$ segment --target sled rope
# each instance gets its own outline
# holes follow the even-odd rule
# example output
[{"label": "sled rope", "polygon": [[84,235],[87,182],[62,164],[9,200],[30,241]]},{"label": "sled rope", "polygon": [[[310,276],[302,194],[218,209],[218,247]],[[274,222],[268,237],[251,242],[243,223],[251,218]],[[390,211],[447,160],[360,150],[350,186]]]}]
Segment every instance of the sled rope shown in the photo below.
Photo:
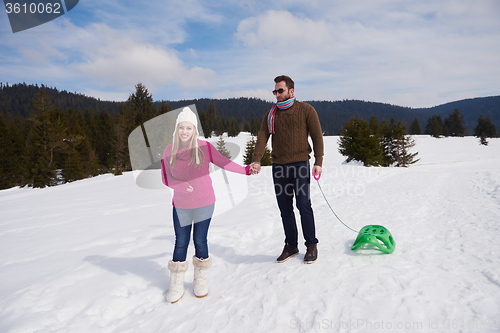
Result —
[{"label": "sled rope", "polygon": [[343,222],[335,212],[329,203],[322,189],[320,184],[319,179],[321,176],[321,175],[318,177],[317,178],[315,174],[313,176],[315,180],[316,180],[321,193],[322,193],[323,197],[325,200],[328,206],[337,219],[346,227],[351,230],[359,234],[360,234],[375,236],[371,234],[358,231],[355,230],[351,228]]}]

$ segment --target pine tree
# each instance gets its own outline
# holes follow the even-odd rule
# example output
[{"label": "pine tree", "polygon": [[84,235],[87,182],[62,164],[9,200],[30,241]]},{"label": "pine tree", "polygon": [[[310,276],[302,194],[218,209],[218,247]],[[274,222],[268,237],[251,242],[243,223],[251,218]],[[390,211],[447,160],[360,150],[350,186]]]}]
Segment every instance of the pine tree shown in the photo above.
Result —
[{"label": "pine tree", "polygon": [[207,139],[211,137],[212,129],[209,117],[207,112],[203,110],[202,109],[199,113],[199,115],[201,126],[203,130],[204,135]]},{"label": "pine tree", "polygon": [[251,127],[251,131],[250,131],[253,136],[257,136],[260,130],[261,126],[261,121],[257,118],[255,118],[253,112],[251,115],[251,123],[250,121]]},{"label": "pine tree", "polygon": [[213,127],[213,135],[218,136],[223,135],[225,131],[226,133],[224,126],[223,119],[222,119],[218,116],[213,119],[211,119],[211,123]]},{"label": "pine tree", "polygon": [[[247,165],[251,164],[253,161],[253,154],[255,149],[256,139],[253,135],[248,141],[247,139],[246,146],[244,156],[244,164]],[[262,158],[260,162],[262,167],[263,166],[268,166],[272,165],[271,156],[271,150],[266,146],[265,151]]]},{"label": "pine tree", "polygon": [[386,167],[393,165],[397,160],[398,156],[398,152],[396,148],[396,142],[402,138],[404,129],[400,121],[397,125],[393,117],[388,125],[384,120],[382,123],[380,131],[380,143],[382,151],[382,165]]},{"label": "pine tree", "polygon": [[[394,165],[400,167],[405,167],[416,162],[415,158],[418,153],[409,153],[409,149],[415,145],[410,135],[405,135],[406,125],[401,122],[397,122],[392,118],[389,124],[385,120],[379,125],[373,116],[370,122],[370,125],[361,119],[356,119],[354,116],[345,126],[341,131],[341,136],[339,140],[339,152],[348,157],[346,161],[357,160],[363,162],[365,166],[372,165],[381,165],[387,167]],[[379,131],[375,134],[373,129]]]},{"label": "pine tree", "polygon": [[128,147],[126,143],[128,138],[127,125],[127,120],[126,115],[118,118],[117,122],[114,129],[116,134],[112,142],[113,156],[110,157],[112,167],[112,171],[114,175],[122,175],[124,171],[131,170],[131,164],[130,160]]},{"label": "pine tree", "polygon": [[407,167],[411,164],[415,163],[419,161],[419,159],[415,159],[418,154],[418,152],[413,153],[409,153],[409,149],[415,146],[415,142],[410,135],[403,135],[400,139],[396,140],[395,146],[397,151],[396,165],[394,166],[401,167]]},{"label": "pine tree", "polygon": [[481,114],[478,119],[476,127],[474,129],[474,136],[479,137],[480,139],[480,143],[483,145],[488,145],[487,137],[495,137],[497,136],[496,127],[495,127],[488,114],[485,119]]},{"label": "pine tree", "polygon": [[135,87],[136,87],[135,93],[130,95],[125,105],[129,108],[128,112],[130,112],[133,117],[133,127],[129,133],[136,127],[153,118],[159,115],[159,110],[155,107],[152,96],[147,89],[142,83],[138,83]]},{"label": "pine tree", "polygon": [[251,131],[251,126],[249,121],[245,121],[244,125],[243,126],[243,131],[246,132],[250,133]]},{"label": "pine tree", "polygon": [[167,101],[162,100],[160,104],[160,107],[159,114],[163,114],[172,111],[172,109]]},{"label": "pine tree", "polygon": [[448,130],[448,135],[452,136],[456,136],[463,137],[466,135],[466,130],[464,124],[464,117],[460,112],[458,109],[454,109],[454,111],[452,114],[445,118],[444,122],[446,127]]},{"label": "pine tree", "polygon": [[372,115],[370,119],[369,125],[369,129],[370,129],[373,135],[379,135],[380,131],[381,130],[376,117],[375,115]]},{"label": "pine tree", "polygon": [[390,141],[390,151],[383,151],[390,157],[383,162],[391,162],[383,165],[385,166],[389,166],[393,165],[397,167],[407,167],[412,164],[418,161],[414,158],[418,155],[418,152],[413,153],[409,153],[410,148],[414,147],[415,143],[410,135],[405,135],[404,133],[406,130],[406,124],[400,122],[396,123],[394,119],[392,119],[390,124],[385,133],[386,137],[386,142]]},{"label": "pine tree", "polygon": [[4,121],[4,117],[2,113],[0,113],[0,189],[4,189],[9,188],[11,183],[9,173],[10,169],[8,165],[9,163],[10,155],[8,151],[9,145],[9,141],[7,126],[6,122]]},{"label": "pine tree", "polygon": [[240,132],[239,125],[235,117],[232,117],[229,128],[228,129],[228,136],[231,137],[236,137],[238,136]]},{"label": "pine tree", "polygon": [[231,155],[229,151],[227,149],[225,145],[225,142],[222,135],[221,136],[220,134],[219,139],[217,142],[217,149],[221,154],[229,159],[231,159]]},{"label": "pine tree", "polygon": [[111,161],[115,153],[113,142],[117,135],[116,130],[116,119],[109,114],[106,110],[102,110],[98,118],[97,131],[97,135],[93,141],[96,142],[96,146],[92,145],[93,148],[96,152],[100,165],[103,165],[105,170],[108,171],[114,165]]},{"label": "pine tree", "polygon": [[[219,136],[223,134],[224,132],[224,126],[222,120],[219,116],[215,105],[215,101],[211,102],[213,103],[208,104],[207,114],[207,118],[210,124],[210,128],[213,132],[214,135]],[[211,137],[212,133],[210,132],[208,137]],[[204,135],[207,136],[207,134]]]},{"label": "pine tree", "polygon": [[431,118],[430,116],[426,125],[425,132],[425,133],[437,138],[438,138],[443,135],[446,135],[444,127],[445,127],[443,122],[441,116],[437,115],[433,115]]},{"label": "pine tree", "polygon": [[347,162],[354,160],[360,161],[366,166],[372,165],[377,166],[382,163],[382,150],[378,138],[374,136],[368,126],[368,123],[364,120],[353,117],[345,125],[340,134],[338,151],[343,155],[347,157]]},{"label": "pine tree", "polygon": [[248,141],[247,139],[246,146],[244,156],[244,164],[247,165],[251,164],[253,161],[253,155],[255,147],[256,141],[256,139],[253,135]]},{"label": "pine tree", "polygon": [[0,188],[9,188],[15,186],[20,186],[25,185],[24,179],[25,175],[24,157],[25,153],[26,143],[25,125],[26,123],[25,119],[20,116],[17,116],[12,119],[4,118],[5,131],[0,129],[0,161],[0,184],[1,182]]},{"label": "pine tree", "polygon": [[81,141],[76,148],[78,152],[81,157],[82,162],[82,166],[84,173],[84,177],[90,177],[97,176],[100,172],[100,168],[98,159],[97,155],[95,151],[92,147],[90,143],[90,139],[86,137],[82,137]]},{"label": "pine tree", "polygon": [[418,135],[422,134],[421,128],[419,122],[417,118],[415,118],[410,125],[409,130],[409,134],[412,135]]},{"label": "pine tree", "polygon": [[99,174],[99,163],[96,152],[92,146],[90,136],[88,133],[87,125],[84,116],[81,112],[75,113],[70,109],[66,109],[66,121],[65,123],[69,133],[68,142],[71,147],[65,156],[68,158],[75,148],[79,155],[79,159],[81,162],[81,168],[83,172],[80,179]]},{"label": "pine tree", "polygon": [[104,109],[98,114],[94,109],[90,108],[85,111],[84,117],[85,121],[85,137],[88,141],[90,145],[90,148],[97,159],[97,161],[99,172],[108,172],[112,166],[111,159],[115,154],[113,148],[114,137],[116,136],[115,131],[115,118],[108,113],[106,109]]},{"label": "pine tree", "polygon": [[146,88],[141,83],[137,83],[135,93],[130,95],[128,99],[122,106],[118,115],[115,127],[115,135],[112,146],[114,152],[113,161],[113,166],[116,174],[119,175],[124,171],[131,171],[132,169],[129,153],[128,144],[128,137],[133,130],[139,126],[144,126],[143,123],[157,116],[158,112],[157,108],[154,106],[153,99]]},{"label": "pine tree", "polygon": [[64,153],[70,148],[68,143],[73,139],[71,138],[67,128],[64,123],[64,117],[60,109],[54,108],[48,115],[49,117],[48,122],[49,148],[51,156],[50,165],[55,164],[56,157],[55,154],[60,153]]},{"label": "pine tree", "polygon": [[70,151],[67,158],[66,158],[64,166],[62,170],[62,176],[66,182],[70,182],[85,178],[85,174],[82,161],[80,154],[74,146]]},{"label": "pine tree", "polygon": [[401,122],[396,123],[392,118],[390,124],[383,122],[381,132],[382,132],[381,139],[381,147],[383,151],[383,166],[388,167],[393,165],[397,167],[405,167],[418,161],[414,159],[418,153],[409,153],[409,149],[413,147],[416,144],[410,135],[405,135],[406,125]]},{"label": "pine tree", "polygon": [[54,152],[57,148],[65,145],[64,140],[64,129],[61,121],[56,112],[54,112],[54,108],[51,102],[45,95],[42,88],[34,103],[34,108],[28,120],[29,126],[27,136],[25,153],[24,158],[26,169],[25,175],[27,184],[36,187],[43,187],[56,184],[56,167],[53,162]]},{"label": "pine tree", "polygon": [[271,155],[271,151],[266,144],[265,150],[263,156],[261,160],[261,165],[264,166],[271,166],[272,164]]}]

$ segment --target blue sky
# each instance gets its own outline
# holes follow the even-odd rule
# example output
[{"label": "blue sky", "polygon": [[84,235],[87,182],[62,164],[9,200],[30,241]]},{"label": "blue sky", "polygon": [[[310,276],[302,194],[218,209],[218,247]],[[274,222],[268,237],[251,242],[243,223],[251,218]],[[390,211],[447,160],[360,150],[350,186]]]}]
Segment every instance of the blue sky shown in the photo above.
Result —
[{"label": "blue sky", "polygon": [[296,83],[295,96],[300,100],[334,100],[353,99],[381,102],[411,107],[429,107],[460,99],[500,95],[500,0],[424,0],[420,1],[398,0],[342,1],[332,0],[287,0],[275,1],[243,0],[239,1],[225,0],[200,1],[196,0],[152,0],[143,2],[128,0],[81,0],[75,8],[62,17],[40,26],[13,34],[4,10],[0,15],[0,82],[42,84],[107,100],[125,101],[139,82],[145,85],[155,100],[175,100],[199,98],[255,97],[273,101],[274,76],[285,74],[290,75]]}]

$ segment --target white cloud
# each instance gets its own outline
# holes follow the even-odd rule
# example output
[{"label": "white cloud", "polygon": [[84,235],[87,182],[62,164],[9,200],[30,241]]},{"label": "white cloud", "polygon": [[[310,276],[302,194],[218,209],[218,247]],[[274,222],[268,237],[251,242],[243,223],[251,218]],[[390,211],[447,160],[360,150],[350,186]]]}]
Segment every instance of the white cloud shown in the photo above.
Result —
[{"label": "white cloud", "polygon": [[[212,70],[200,65],[185,63],[180,54],[171,46],[185,41],[186,34],[184,26],[187,20],[216,23],[221,20],[221,15],[212,13],[196,0],[151,1],[147,3],[126,0],[121,2],[115,1],[105,2],[90,0],[79,4],[71,14],[86,13],[93,13],[92,22],[79,20],[80,26],[71,21],[71,15],[65,16],[36,28],[16,34],[9,34],[0,44],[10,51],[4,55],[5,62],[0,65],[0,72],[7,74],[2,80],[10,82],[36,82],[84,93],[88,93],[101,98],[122,96],[124,91],[131,91],[137,82],[142,82],[152,93],[166,88],[174,90],[203,90],[217,86],[217,74]],[[196,50],[192,50],[191,57],[195,54]]]},{"label": "white cloud", "polygon": [[[500,74],[500,44],[495,42],[500,36],[500,28],[497,17],[500,12],[500,2],[487,0],[477,2],[459,1],[436,2],[432,1],[412,2],[386,0],[374,2],[337,2],[323,1],[319,6],[322,11],[300,8],[293,12],[272,10],[243,20],[238,27],[236,37],[246,48],[248,55],[242,62],[256,64],[253,76],[266,76],[278,72],[289,73],[298,82],[304,82],[295,93],[309,99],[335,100],[349,98],[372,100],[417,107],[449,102],[451,98],[466,98],[497,94],[500,88],[498,78]],[[284,30],[292,32],[288,34],[277,33]]]},{"label": "white cloud", "polygon": [[[140,81],[153,93],[169,86],[179,87],[186,90],[201,90],[211,88],[217,85],[217,75],[213,70],[199,66],[187,66],[176,51],[165,46],[144,41],[140,32],[114,29],[105,24],[90,24],[82,29],[63,19],[53,25],[57,33],[33,34],[25,34],[23,44],[16,45],[22,58],[12,60],[18,62],[16,70],[5,68],[10,75],[20,77],[14,72],[19,71],[30,78],[21,81],[33,81],[50,85],[57,85],[61,89],[68,89],[64,82],[78,77],[78,82],[73,82],[73,86],[84,86],[88,88],[79,88],[82,93],[98,91],[97,86],[104,92],[94,96],[99,97],[124,95],[121,91],[131,90]],[[112,87],[118,93],[114,95],[110,92],[103,93]]]},{"label": "white cloud", "polygon": [[246,46],[254,48],[273,48],[285,51],[296,48],[303,47],[321,47],[333,41],[333,35],[328,24],[322,20],[316,21],[306,18],[300,18],[293,15],[287,11],[277,11],[271,10],[257,17],[248,18],[241,21],[237,28],[236,37],[243,42]]},{"label": "white cloud", "polygon": [[[156,99],[255,97],[274,101],[270,92],[274,86],[273,77],[283,74],[291,75],[296,83],[296,94],[298,99],[339,100],[350,98],[379,101],[416,107],[448,102],[453,98],[466,98],[497,94],[500,90],[500,32],[500,0],[469,0],[420,1],[380,0],[376,1],[284,0],[278,3],[250,0],[235,3],[228,0],[216,0],[209,3],[196,0],[151,1],[143,4],[132,0],[106,1],[89,0],[81,3],[70,14],[40,27],[16,34],[4,34],[0,40],[0,70],[3,82],[32,82],[114,99],[132,92],[138,82],[143,83]],[[200,29],[207,28],[210,23],[214,36]],[[75,20],[78,13],[84,14]]]},{"label": "white cloud", "polygon": [[197,0],[171,0],[167,1],[161,0],[140,1],[132,0],[109,1],[95,0],[87,0],[85,1],[80,1],[79,6],[93,13],[97,23],[101,23],[119,30],[126,32],[130,32],[134,31],[151,43],[156,43],[166,45],[170,45],[179,44],[185,42],[187,37],[186,26],[186,22],[202,22],[216,24],[223,19],[222,15],[210,10],[205,2]]},{"label": "white cloud", "polygon": [[199,89],[208,88],[216,79],[215,73],[209,69],[198,67],[188,68],[182,61],[175,52],[164,47],[140,41],[128,35],[102,24],[95,24],[85,29],[89,39],[85,44],[89,47],[92,43],[94,47],[84,48],[80,50],[84,55],[85,61],[74,64],[71,66],[90,78],[94,79],[103,86],[129,87],[141,81],[145,86],[152,90],[156,87],[171,84],[177,84],[186,89]]}]

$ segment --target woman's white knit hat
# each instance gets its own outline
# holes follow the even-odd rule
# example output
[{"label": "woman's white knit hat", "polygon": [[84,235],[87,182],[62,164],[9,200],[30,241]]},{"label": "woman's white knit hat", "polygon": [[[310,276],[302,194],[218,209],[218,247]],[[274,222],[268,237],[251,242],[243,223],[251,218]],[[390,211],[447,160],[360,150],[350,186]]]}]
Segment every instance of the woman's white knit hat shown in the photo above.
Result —
[{"label": "woman's white knit hat", "polygon": [[198,129],[197,131],[198,124],[198,120],[196,114],[188,107],[184,107],[177,117],[175,128],[176,130],[178,125],[178,124],[182,122],[188,122],[194,125],[196,130],[197,135],[198,133]]},{"label": "woman's white knit hat", "polygon": [[[177,118],[173,135],[173,140],[175,140],[175,136],[177,132],[177,128],[180,122],[188,122],[194,125],[194,128],[197,135],[198,135],[198,120],[196,114],[188,107],[184,107],[177,117]],[[193,149],[195,149],[196,159],[197,166],[200,162],[198,154],[198,149],[197,140],[196,142],[195,140]],[[171,156],[171,161],[172,163],[173,156]]]}]

